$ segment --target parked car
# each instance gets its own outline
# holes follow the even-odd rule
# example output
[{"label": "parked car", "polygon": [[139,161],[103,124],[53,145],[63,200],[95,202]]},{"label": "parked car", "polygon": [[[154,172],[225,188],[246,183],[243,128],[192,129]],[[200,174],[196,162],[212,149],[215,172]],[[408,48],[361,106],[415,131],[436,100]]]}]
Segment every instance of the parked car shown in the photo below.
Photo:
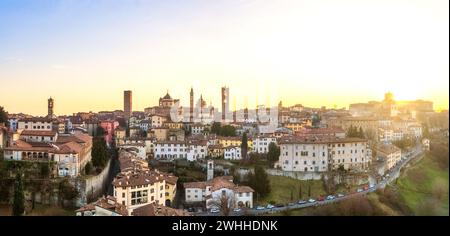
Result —
[{"label": "parked car", "polygon": [[236,212],[240,212],[241,210],[241,208],[236,208],[232,211]]},{"label": "parked car", "polygon": [[389,177],[391,176],[388,174],[386,174],[387,179]]},{"label": "parked car", "polygon": [[337,196],[339,198],[346,196],[345,195],[341,193],[338,193]]},{"label": "parked car", "polygon": [[371,189],[375,188],[375,185],[374,184],[370,184],[369,187]]},{"label": "parked car", "polygon": [[368,187],[370,186],[366,185],[364,187],[363,185],[363,190],[366,191],[370,188]]},{"label": "parked car", "polygon": [[298,204],[303,205],[301,204],[305,204],[308,202],[304,200],[300,200],[299,202],[298,200]]},{"label": "parked car", "polygon": [[287,206],[293,206],[297,204],[293,202],[292,202],[287,204],[289,205]]},{"label": "parked car", "polygon": [[218,213],[221,211],[217,208],[213,208],[209,211],[212,213]]},{"label": "parked car", "polygon": [[321,196],[316,199],[319,201],[324,201],[326,199],[322,196]]},{"label": "parked car", "polygon": [[275,208],[275,206],[270,204],[269,203],[266,207],[267,209],[271,209]]},{"label": "parked car", "polygon": [[263,206],[258,206],[257,205],[256,210],[262,210],[267,209]]},{"label": "parked car", "polygon": [[192,208],[188,208],[188,212],[195,212],[195,209],[191,207]]},{"label": "parked car", "polygon": [[284,207],[285,205],[281,203],[277,203],[279,204],[274,204],[276,205],[274,206],[279,208],[280,207]]},{"label": "parked car", "polygon": [[335,196],[331,195],[330,195],[326,197],[326,200],[331,200],[335,199]]},{"label": "parked car", "polygon": [[357,190],[358,193],[363,192],[363,189],[359,188]]},{"label": "parked car", "polygon": [[313,203],[317,201],[316,200],[311,198],[311,199],[308,200],[309,203]]}]

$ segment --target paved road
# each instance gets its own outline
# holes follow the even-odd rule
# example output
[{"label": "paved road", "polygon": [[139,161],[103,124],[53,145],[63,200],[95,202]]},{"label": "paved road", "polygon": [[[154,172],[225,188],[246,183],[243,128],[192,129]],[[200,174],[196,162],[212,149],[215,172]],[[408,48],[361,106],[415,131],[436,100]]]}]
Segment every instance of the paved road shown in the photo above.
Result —
[{"label": "paved road", "polygon": [[[344,200],[353,197],[361,195],[365,195],[378,189],[383,188],[399,177],[401,169],[407,165],[410,161],[422,155],[422,145],[418,145],[412,150],[410,155],[402,154],[402,160],[392,169],[386,174],[389,174],[389,177],[382,180],[371,188],[362,192],[352,193],[339,198],[336,198],[331,200],[317,201],[313,203],[298,204],[290,205],[292,206],[277,207],[270,209],[259,210],[253,209],[249,209],[244,213],[243,211],[239,212],[232,212],[231,214],[232,216],[249,215],[256,215],[267,214],[289,210],[305,208],[315,206],[319,206],[328,204]],[[203,212],[201,213],[197,213],[194,215],[201,216],[219,216],[222,214],[218,213]]]}]

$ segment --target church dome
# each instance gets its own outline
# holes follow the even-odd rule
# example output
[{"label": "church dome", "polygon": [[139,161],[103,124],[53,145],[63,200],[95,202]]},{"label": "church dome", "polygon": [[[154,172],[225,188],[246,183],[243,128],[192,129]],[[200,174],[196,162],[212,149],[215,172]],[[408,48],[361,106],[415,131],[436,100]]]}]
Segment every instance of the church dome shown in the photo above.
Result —
[{"label": "church dome", "polygon": [[168,92],[163,98],[164,99],[172,99],[170,95],[169,94]]}]

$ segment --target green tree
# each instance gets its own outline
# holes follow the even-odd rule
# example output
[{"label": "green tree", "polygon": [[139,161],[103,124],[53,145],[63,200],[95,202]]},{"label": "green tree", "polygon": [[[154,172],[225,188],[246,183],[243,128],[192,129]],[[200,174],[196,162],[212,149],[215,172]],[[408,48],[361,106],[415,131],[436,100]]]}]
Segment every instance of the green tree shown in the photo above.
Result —
[{"label": "green tree", "polygon": [[221,123],[219,122],[214,122],[211,127],[211,133],[213,134],[220,135],[221,131]]},{"label": "green tree", "polygon": [[9,125],[8,122],[8,114],[4,109],[4,107],[0,106],[0,124],[3,123],[7,126]]},{"label": "green tree", "polygon": [[358,128],[353,126],[352,124],[347,130],[346,135],[347,137],[354,138],[364,138],[364,133],[361,127],[360,127],[358,131]]},{"label": "green tree", "polygon": [[258,196],[263,197],[267,196],[270,192],[271,191],[270,186],[270,182],[268,178],[268,176],[264,169],[260,166],[256,166],[254,171],[254,175],[253,173],[249,173],[248,179],[249,183],[249,186],[253,188],[258,195]]},{"label": "green tree", "polygon": [[13,215],[16,216],[22,216],[25,210],[24,201],[24,195],[23,184],[22,180],[21,173],[17,173],[19,174],[16,174],[15,187],[14,191],[13,208]]},{"label": "green tree", "polygon": [[59,183],[59,191],[60,199],[62,207],[64,207],[64,200],[66,200],[70,201],[78,197],[79,193],[77,189],[71,184],[69,182],[67,179],[65,179]]},{"label": "green tree", "polygon": [[49,176],[50,172],[49,164],[47,163],[41,163],[40,168],[40,173],[43,178],[47,178]]},{"label": "green tree", "polygon": [[226,126],[221,127],[220,135],[223,136],[227,137],[236,136],[236,130],[234,126],[228,125],[224,125]]},{"label": "green tree", "polygon": [[299,187],[299,198],[300,200],[303,199],[302,186],[300,182]]},{"label": "green tree", "polygon": [[308,183],[308,197],[311,197],[311,184],[309,180]]},{"label": "green tree", "polygon": [[363,127],[360,127],[358,133],[358,137],[360,138],[364,138],[365,134],[364,136],[364,132],[362,128]]},{"label": "green tree", "polygon": [[92,172],[93,166],[91,161],[90,161],[86,164],[85,169],[85,175],[88,175]]},{"label": "green tree", "polygon": [[242,159],[245,160],[247,159],[248,147],[248,142],[247,133],[244,132],[242,136],[241,147]]},{"label": "green tree", "polygon": [[319,115],[315,114],[314,116],[313,114],[312,121],[312,126],[314,127],[318,127],[320,125],[321,117]]},{"label": "green tree", "polygon": [[280,152],[280,148],[273,142],[272,141],[269,145],[268,150],[269,148],[267,156],[268,161],[272,163],[272,164],[279,160]]},{"label": "green tree", "polygon": [[105,134],[105,130],[100,126],[98,126],[96,130],[95,137],[103,137]]},{"label": "green tree", "polygon": [[94,167],[102,169],[106,164],[108,160],[108,156],[106,144],[104,138],[100,137],[96,137],[93,139],[92,156],[92,163]]}]

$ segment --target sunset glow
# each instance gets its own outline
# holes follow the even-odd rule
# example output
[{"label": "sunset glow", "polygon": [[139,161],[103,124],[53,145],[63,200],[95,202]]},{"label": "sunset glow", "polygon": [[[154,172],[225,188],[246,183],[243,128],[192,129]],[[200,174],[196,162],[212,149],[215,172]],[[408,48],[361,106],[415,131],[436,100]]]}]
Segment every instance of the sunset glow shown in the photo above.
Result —
[{"label": "sunset glow", "polygon": [[0,2],[0,80],[8,85],[0,89],[0,104],[11,113],[22,112],[38,115],[46,113],[46,99],[50,96],[55,97],[55,113],[70,114],[77,111],[93,111],[122,109],[122,90],[133,90],[134,110],[140,110],[156,104],[163,91],[169,90],[172,97],[180,98],[183,105],[188,105],[190,87],[194,87],[196,99],[202,94],[207,102],[220,107],[220,86],[230,86],[231,101],[235,100],[237,108],[258,104],[275,105],[281,100],[287,105],[299,103],[308,106],[348,107],[349,103],[383,99],[384,92],[392,91],[398,100],[421,99],[434,101],[434,109],[448,109],[449,46],[448,1],[409,1],[405,0],[387,1],[307,1],[293,0],[271,1],[236,0],[204,1],[145,1],[101,0],[55,1],[8,0]]}]

